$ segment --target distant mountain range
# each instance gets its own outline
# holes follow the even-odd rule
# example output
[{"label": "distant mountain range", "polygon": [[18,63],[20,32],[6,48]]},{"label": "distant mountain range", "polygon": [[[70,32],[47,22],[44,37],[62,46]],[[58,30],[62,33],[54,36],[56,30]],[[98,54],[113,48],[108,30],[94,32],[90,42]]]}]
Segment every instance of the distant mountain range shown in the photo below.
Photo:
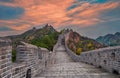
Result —
[{"label": "distant mountain range", "polygon": [[108,46],[115,46],[120,45],[120,32],[118,32],[114,34],[108,34],[104,36],[101,36],[96,39],[97,41]]},{"label": "distant mountain range", "polygon": [[93,39],[88,38],[80,35],[76,32],[75,32],[72,30],[69,31],[69,36],[67,42],[68,47],[74,52],[78,55],[80,55],[81,52],[89,51],[92,50],[102,48],[106,46],[102,44]]},{"label": "distant mountain range", "polygon": [[[12,53],[12,58],[13,62],[15,61],[16,57],[16,52],[15,50],[18,44],[20,44],[20,41],[22,41],[35,45],[39,47],[43,47],[48,49],[52,51],[53,47],[56,43],[58,39],[58,36],[66,29],[64,29],[59,32],[54,29],[53,26],[46,24],[48,25],[43,26],[43,27],[38,29],[34,27],[32,28],[34,29],[31,29],[19,35],[6,36],[5,38],[10,38],[12,41],[13,50]],[[120,45],[120,34],[118,31],[117,33],[113,35],[114,34],[109,34],[105,36],[101,36],[95,40],[93,39],[92,39],[82,36],[76,32],[73,32],[75,31],[69,29],[69,33],[70,33],[67,43],[68,47],[74,52],[78,55],[82,52],[83,52],[96,49],[106,47],[105,45]]]},{"label": "distant mountain range", "polygon": [[[58,37],[61,32],[57,32],[53,27],[53,26],[46,24],[48,25],[46,25],[41,28],[37,29],[34,26],[34,28],[27,31],[19,35],[8,36],[5,38],[10,38],[12,41],[13,48],[16,48],[17,45],[20,44],[20,41],[24,41],[31,44],[35,45],[39,47],[43,47],[48,49],[51,50],[52,50],[54,45],[56,44]],[[111,46],[120,45],[120,32],[118,32],[114,34],[110,34],[103,36],[98,37],[96,40],[86,37],[82,36],[76,32],[73,32],[75,31],[69,29],[70,36],[67,42],[68,45],[70,49],[76,53],[76,54],[80,54],[80,52],[83,52],[96,49],[101,48],[108,46]]]}]

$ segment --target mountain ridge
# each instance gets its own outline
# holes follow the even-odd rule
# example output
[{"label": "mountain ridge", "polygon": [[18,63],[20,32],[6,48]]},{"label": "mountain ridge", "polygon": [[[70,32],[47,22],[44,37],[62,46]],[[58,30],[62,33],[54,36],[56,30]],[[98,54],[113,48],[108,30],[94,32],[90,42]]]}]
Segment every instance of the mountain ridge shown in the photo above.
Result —
[{"label": "mountain ridge", "polygon": [[[6,38],[10,38],[12,41],[14,47],[15,47],[20,43],[18,42],[22,41],[35,45],[39,47],[43,47],[48,49],[51,50],[52,50],[53,47],[57,40],[59,34],[60,33],[56,31],[52,26],[47,24],[48,25],[43,26],[43,27],[38,29],[34,27],[32,28],[34,29],[31,29],[21,34],[17,35],[10,36],[6,36]],[[45,38],[47,42],[48,41],[50,44],[50,46],[49,46],[44,43],[46,41],[42,42],[43,38]]]},{"label": "mountain ridge", "polygon": [[96,38],[97,41],[108,46],[115,46],[120,45],[120,32],[116,32],[115,34],[108,34],[104,36],[99,36],[101,37]]},{"label": "mountain ridge", "polygon": [[67,33],[69,33],[68,37],[67,44],[69,48],[70,49],[78,55],[80,55],[82,51],[83,52],[84,52],[97,49],[101,48],[106,47],[106,46],[100,43],[93,39],[86,37],[82,36],[76,32],[75,33],[72,29]]}]

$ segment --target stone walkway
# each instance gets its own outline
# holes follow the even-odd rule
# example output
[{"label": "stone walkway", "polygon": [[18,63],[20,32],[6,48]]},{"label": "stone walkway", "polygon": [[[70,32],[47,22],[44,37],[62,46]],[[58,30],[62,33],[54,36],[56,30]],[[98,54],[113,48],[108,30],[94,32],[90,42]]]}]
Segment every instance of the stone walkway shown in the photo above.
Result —
[{"label": "stone walkway", "polygon": [[65,50],[64,46],[61,46],[57,48],[55,56],[55,64],[62,63],[64,63],[73,62],[71,58],[69,56],[65,51]]},{"label": "stone walkway", "polygon": [[55,58],[55,64],[54,64],[51,66],[47,67],[47,68],[44,72],[40,73],[37,74],[35,78],[120,78],[120,77],[119,77],[116,75],[114,75],[103,70],[90,65],[79,62],[73,62],[72,60],[65,51],[65,50],[64,46],[61,46],[57,48]]}]

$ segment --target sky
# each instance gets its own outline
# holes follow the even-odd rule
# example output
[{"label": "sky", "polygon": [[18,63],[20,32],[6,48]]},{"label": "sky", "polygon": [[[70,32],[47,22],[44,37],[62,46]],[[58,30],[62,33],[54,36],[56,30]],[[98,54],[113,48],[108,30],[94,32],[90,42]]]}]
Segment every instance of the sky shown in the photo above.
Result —
[{"label": "sky", "polygon": [[0,0],[0,36],[13,35],[22,33],[25,31],[34,27],[39,27],[44,25],[48,23],[49,24],[51,24],[54,28],[58,29],[65,28],[70,28],[70,27],[77,31],[81,34],[87,36],[91,38],[96,38],[96,37],[110,33],[120,32],[120,0]]}]

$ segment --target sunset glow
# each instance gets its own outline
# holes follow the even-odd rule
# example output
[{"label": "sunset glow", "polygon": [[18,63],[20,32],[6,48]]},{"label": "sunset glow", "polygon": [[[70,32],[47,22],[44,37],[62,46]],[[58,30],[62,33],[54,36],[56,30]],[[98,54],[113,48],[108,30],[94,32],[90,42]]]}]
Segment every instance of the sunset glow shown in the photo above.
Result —
[{"label": "sunset glow", "polygon": [[[118,0],[63,0],[65,1],[57,0],[0,0],[0,34],[2,37],[4,32],[4,35],[9,35],[9,32],[14,32],[18,33],[29,29],[36,26],[37,27],[48,23],[55,27],[57,29],[66,26],[77,26],[81,28],[96,26],[98,26],[101,24],[107,23],[108,26],[110,21],[115,23],[119,21],[120,21],[120,1]],[[115,25],[117,28],[119,24]],[[109,27],[108,28],[109,30]]]}]

